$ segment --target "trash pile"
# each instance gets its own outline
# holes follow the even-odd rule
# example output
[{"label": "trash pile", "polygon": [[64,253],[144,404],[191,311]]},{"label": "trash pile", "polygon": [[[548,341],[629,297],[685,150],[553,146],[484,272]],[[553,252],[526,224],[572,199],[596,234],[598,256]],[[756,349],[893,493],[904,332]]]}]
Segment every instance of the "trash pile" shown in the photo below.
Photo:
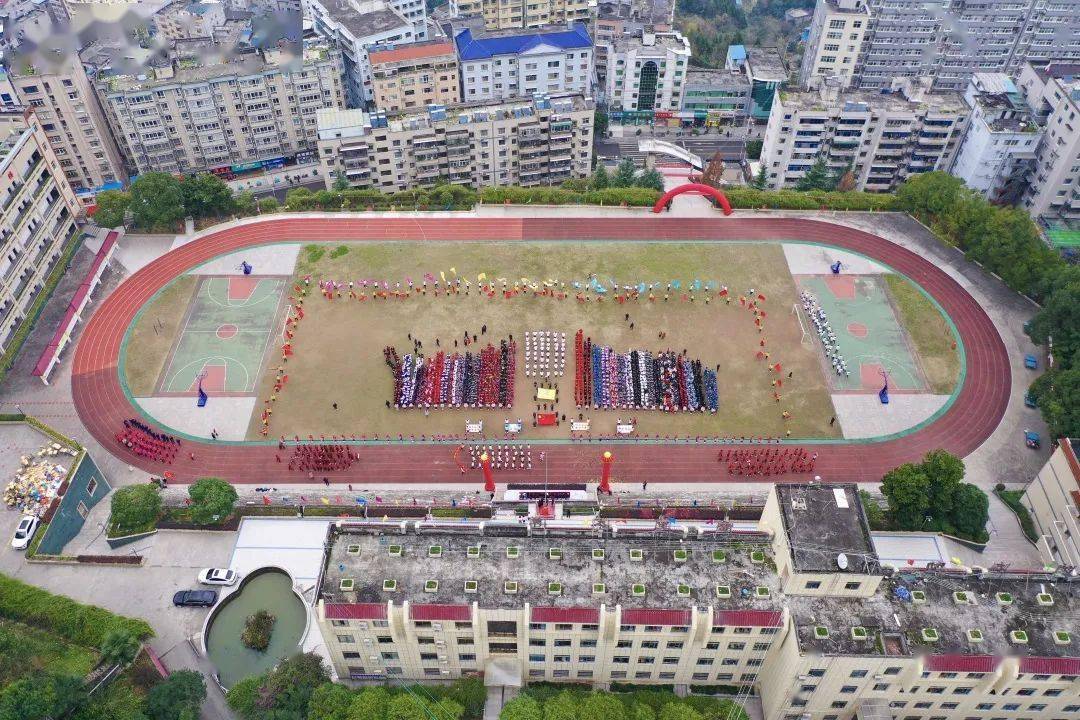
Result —
[{"label": "trash pile", "polygon": [[3,501],[10,508],[18,510],[25,514],[39,515],[45,512],[50,502],[67,475],[67,468],[49,459],[61,455],[75,456],[76,452],[57,443],[53,443],[42,448],[32,456],[21,456],[20,461],[21,467],[4,490]]}]

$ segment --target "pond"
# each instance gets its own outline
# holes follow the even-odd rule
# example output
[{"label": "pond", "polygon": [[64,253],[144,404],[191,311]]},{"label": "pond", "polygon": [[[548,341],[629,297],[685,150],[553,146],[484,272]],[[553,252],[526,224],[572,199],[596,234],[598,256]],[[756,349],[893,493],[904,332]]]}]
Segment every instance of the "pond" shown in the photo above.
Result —
[{"label": "pond", "polygon": [[[229,595],[216,607],[208,621],[205,640],[208,657],[218,671],[220,683],[227,689],[246,677],[263,673],[275,666],[280,660],[296,651],[305,631],[307,614],[304,604],[292,589],[292,580],[285,572],[275,569],[260,569],[243,579],[237,591]],[[276,619],[269,646],[264,653],[247,648],[240,639],[247,617],[262,609],[269,611]]]}]

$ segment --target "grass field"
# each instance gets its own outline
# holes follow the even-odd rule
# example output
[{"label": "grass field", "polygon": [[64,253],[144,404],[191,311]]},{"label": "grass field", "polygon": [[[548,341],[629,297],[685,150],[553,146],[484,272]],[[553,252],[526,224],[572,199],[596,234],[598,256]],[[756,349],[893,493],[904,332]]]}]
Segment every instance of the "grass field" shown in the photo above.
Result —
[{"label": "grass field", "polygon": [[936,394],[950,394],[954,389],[959,377],[960,361],[953,334],[946,320],[932,302],[913,284],[905,277],[888,273],[885,278],[902,326],[906,329],[917,352],[924,374],[932,392]]},{"label": "grass field", "polygon": [[47,632],[9,620],[0,619],[0,688],[25,676],[46,671],[64,675],[85,676],[97,663],[97,653],[93,650],[71,644]]},{"label": "grass field", "polygon": [[[483,419],[489,436],[500,434],[505,417],[529,419],[536,406],[519,354],[516,401],[513,411],[434,410],[426,417],[422,411],[386,409],[394,385],[381,350],[391,344],[402,354],[411,350],[408,334],[423,341],[425,354],[434,354],[438,337],[444,350],[454,351],[453,340],[486,324],[492,341],[512,334],[520,342],[526,330],[543,329],[567,333],[567,375],[561,379],[559,411],[569,418],[579,414],[573,404],[573,335],[579,327],[596,342],[610,344],[616,349],[683,350],[712,367],[719,365],[720,411],[715,415],[638,412],[639,431],[653,435],[781,435],[790,428],[793,437],[837,437],[838,431],[828,425],[833,411],[815,349],[800,344],[801,332],[791,309],[796,300],[795,288],[779,243],[623,243],[607,241],[592,243],[365,243],[306,246],[301,252],[295,278],[313,275],[313,290],[304,306],[307,312],[294,340],[295,354],[286,365],[290,380],[274,405],[271,435],[402,433],[408,435],[463,432],[465,419]],[[699,292],[694,303],[681,301],[675,293],[668,302],[640,300],[625,305],[525,296],[508,299],[471,294],[434,298],[432,293],[406,300],[326,301],[315,287],[315,280],[412,279],[419,285],[423,275],[452,269],[475,281],[479,272],[491,279],[583,280],[595,272],[601,279],[614,278],[622,284],[701,280],[727,285],[735,297],[752,287],[767,296],[765,332],[759,336],[749,311],[714,299],[708,306]],[[782,402],[775,402],[766,363],[754,358],[760,337],[766,337],[772,361],[784,366]],[[618,412],[590,411],[594,433],[612,434]],[[257,394],[260,399],[269,397],[280,354],[271,353]],[[569,428],[531,429],[528,437],[566,438]],[[259,418],[255,416],[248,437],[258,439]],[[793,415],[787,422],[780,417],[784,409]]]},{"label": "grass field", "polygon": [[177,278],[146,306],[129,334],[129,347],[137,350],[127,358],[125,365],[125,378],[130,391],[135,396],[148,396],[154,393],[157,381],[168,358],[172,347],[180,332],[180,327],[196,285],[197,277],[185,275]]}]

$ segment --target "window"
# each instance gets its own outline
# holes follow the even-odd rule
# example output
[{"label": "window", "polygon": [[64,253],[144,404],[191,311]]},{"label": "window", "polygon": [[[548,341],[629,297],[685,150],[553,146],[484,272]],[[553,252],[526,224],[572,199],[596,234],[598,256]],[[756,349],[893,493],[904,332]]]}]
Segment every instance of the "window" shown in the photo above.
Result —
[{"label": "window", "polygon": [[728,644],[728,650],[739,651],[744,650],[746,644],[742,642],[732,642]]},{"label": "window", "polygon": [[845,685],[840,688],[840,693],[845,694],[854,694],[857,690],[857,686]]},{"label": "window", "polygon": [[811,590],[818,589],[822,586],[820,581],[807,581],[805,585],[805,589]]},{"label": "window", "polygon": [[393,643],[393,639],[389,636],[377,636],[377,642],[381,644],[388,644]]},{"label": "window", "polygon": [[475,654],[469,653],[463,653],[458,656],[460,661],[464,662],[475,661],[476,657]]},{"label": "window", "polygon": [[846,707],[847,703],[846,701],[835,701],[831,703],[830,707],[836,709],[842,709]]},{"label": "window", "polygon": [[658,641],[644,641],[640,644],[642,649],[657,649],[659,644]]},{"label": "window", "polygon": [[92,477],[88,480],[86,487],[86,491],[88,495],[92,496],[95,492],[98,485],[96,478]]},{"label": "window", "polygon": [[529,662],[540,663],[544,662],[545,656],[542,654],[531,654],[528,656]]},{"label": "window", "polygon": [[812,677],[824,677],[826,670],[822,669],[813,668],[809,670],[808,675]]},{"label": "window", "polygon": [[851,672],[850,677],[853,678],[863,678],[867,676],[868,671],[864,669],[859,670],[855,670]]},{"label": "window", "polygon": [[338,642],[344,644],[355,644],[355,637],[352,635],[337,635],[336,637]]},{"label": "window", "polygon": [[856,581],[852,581],[845,584],[845,590],[858,590],[861,586],[861,582]]},{"label": "window", "polygon": [[343,657],[347,659],[359,659],[361,653],[353,651],[343,651]]},{"label": "window", "polygon": [[889,683],[877,683],[873,685],[873,690],[879,692],[887,691],[889,687]]},{"label": "window", "polygon": [[713,658],[699,658],[696,662],[697,665],[702,666],[709,666],[713,664],[714,660]]}]

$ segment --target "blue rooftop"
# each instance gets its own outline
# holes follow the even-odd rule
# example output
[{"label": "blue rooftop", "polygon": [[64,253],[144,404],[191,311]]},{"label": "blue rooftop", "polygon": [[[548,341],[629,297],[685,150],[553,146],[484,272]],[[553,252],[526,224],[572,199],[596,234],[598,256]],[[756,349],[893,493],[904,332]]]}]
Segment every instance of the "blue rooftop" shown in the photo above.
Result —
[{"label": "blue rooftop", "polygon": [[576,22],[571,30],[552,32],[537,32],[509,35],[500,35],[493,37],[473,37],[471,29],[466,29],[454,36],[459,58],[461,61],[486,59],[501,55],[520,54],[542,45],[546,45],[565,50],[591,48],[593,43],[585,25]]}]

